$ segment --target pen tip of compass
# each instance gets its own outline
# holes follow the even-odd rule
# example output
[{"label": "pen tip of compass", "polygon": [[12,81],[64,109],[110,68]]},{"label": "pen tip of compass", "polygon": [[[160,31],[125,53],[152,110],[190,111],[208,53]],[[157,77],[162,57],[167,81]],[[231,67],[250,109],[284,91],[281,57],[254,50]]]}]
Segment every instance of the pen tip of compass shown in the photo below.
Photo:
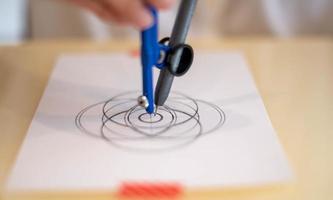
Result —
[{"label": "pen tip of compass", "polygon": [[155,117],[156,115],[158,110],[158,106],[156,106],[154,114]]}]

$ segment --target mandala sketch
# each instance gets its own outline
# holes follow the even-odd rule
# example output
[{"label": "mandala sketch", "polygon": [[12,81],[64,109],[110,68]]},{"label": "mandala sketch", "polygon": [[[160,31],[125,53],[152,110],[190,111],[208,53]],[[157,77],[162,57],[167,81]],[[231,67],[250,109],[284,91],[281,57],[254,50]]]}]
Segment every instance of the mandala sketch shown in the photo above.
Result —
[{"label": "mandala sketch", "polygon": [[142,107],[137,104],[137,98],[140,92],[128,92],[113,97],[106,101],[100,102],[86,107],[77,114],[75,120],[75,124],[80,131],[91,136],[103,139],[117,147],[129,150],[142,151],[151,151],[170,150],[176,148],[183,147],[192,143],[201,137],[213,132],[222,127],[225,122],[226,118],[225,114],[221,108],[211,103],[201,100],[194,99],[181,93],[172,93],[164,106],[159,107],[158,112],[154,115],[150,115]]}]

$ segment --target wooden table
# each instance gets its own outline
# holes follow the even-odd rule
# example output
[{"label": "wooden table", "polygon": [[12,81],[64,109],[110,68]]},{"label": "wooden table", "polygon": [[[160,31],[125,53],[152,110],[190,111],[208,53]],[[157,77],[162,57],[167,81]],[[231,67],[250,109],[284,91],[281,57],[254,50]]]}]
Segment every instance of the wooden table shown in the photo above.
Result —
[{"label": "wooden table", "polygon": [[[230,38],[226,39],[195,40],[194,48],[203,49],[240,50],[244,52],[251,67],[252,72],[273,124],[286,151],[295,174],[295,181],[287,185],[271,186],[256,188],[234,188],[211,191],[196,191],[185,193],[183,199],[274,199],[278,200],[285,199],[311,199],[318,200],[333,199],[333,42],[332,38],[309,38],[287,39],[253,38]],[[138,46],[135,42],[127,41],[112,41],[104,43],[96,43],[84,41],[38,41],[16,46],[0,46],[0,170],[0,191],[2,190],[5,180],[14,161],[42,94],[53,65],[59,54],[67,52],[97,52],[128,51]],[[9,196],[4,194],[3,198],[16,199],[44,199],[48,197],[54,199],[112,199],[111,194],[73,192],[64,194],[37,194]]]}]

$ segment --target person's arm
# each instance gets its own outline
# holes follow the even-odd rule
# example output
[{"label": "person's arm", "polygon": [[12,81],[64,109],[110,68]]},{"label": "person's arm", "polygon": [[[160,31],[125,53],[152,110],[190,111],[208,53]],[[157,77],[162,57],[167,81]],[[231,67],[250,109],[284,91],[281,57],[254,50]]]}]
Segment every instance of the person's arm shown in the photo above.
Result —
[{"label": "person's arm", "polygon": [[115,22],[121,24],[133,26],[139,29],[147,28],[151,25],[152,21],[152,17],[147,9],[145,4],[150,4],[154,6],[159,9],[166,9],[173,5],[176,0],[66,0],[76,5],[80,6],[93,12],[100,18],[105,21],[110,21]]}]

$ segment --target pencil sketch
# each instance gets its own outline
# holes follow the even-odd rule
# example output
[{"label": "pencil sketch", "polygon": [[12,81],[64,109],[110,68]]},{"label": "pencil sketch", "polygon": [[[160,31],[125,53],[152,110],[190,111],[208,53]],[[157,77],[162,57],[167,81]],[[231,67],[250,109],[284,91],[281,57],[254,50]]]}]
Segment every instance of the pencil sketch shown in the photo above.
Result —
[{"label": "pencil sketch", "polygon": [[168,150],[186,146],[192,143],[201,137],[213,132],[223,126],[226,119],[225,114],[221,108],[211,103],[204,101],[191,98],[181,93],[175,93],[171,94],[166,104],[158,109],[158,112],[154,115],[149,115],[142,106],[137,105],[137,96],[139,96],[139,92],[128,92],[113,97],[108,100],[94,104],[84,108],[76,115],[75,124],[80,131],[91,136],[103,139],[117,147],[129,150],[142,151],[153,151]]}]

